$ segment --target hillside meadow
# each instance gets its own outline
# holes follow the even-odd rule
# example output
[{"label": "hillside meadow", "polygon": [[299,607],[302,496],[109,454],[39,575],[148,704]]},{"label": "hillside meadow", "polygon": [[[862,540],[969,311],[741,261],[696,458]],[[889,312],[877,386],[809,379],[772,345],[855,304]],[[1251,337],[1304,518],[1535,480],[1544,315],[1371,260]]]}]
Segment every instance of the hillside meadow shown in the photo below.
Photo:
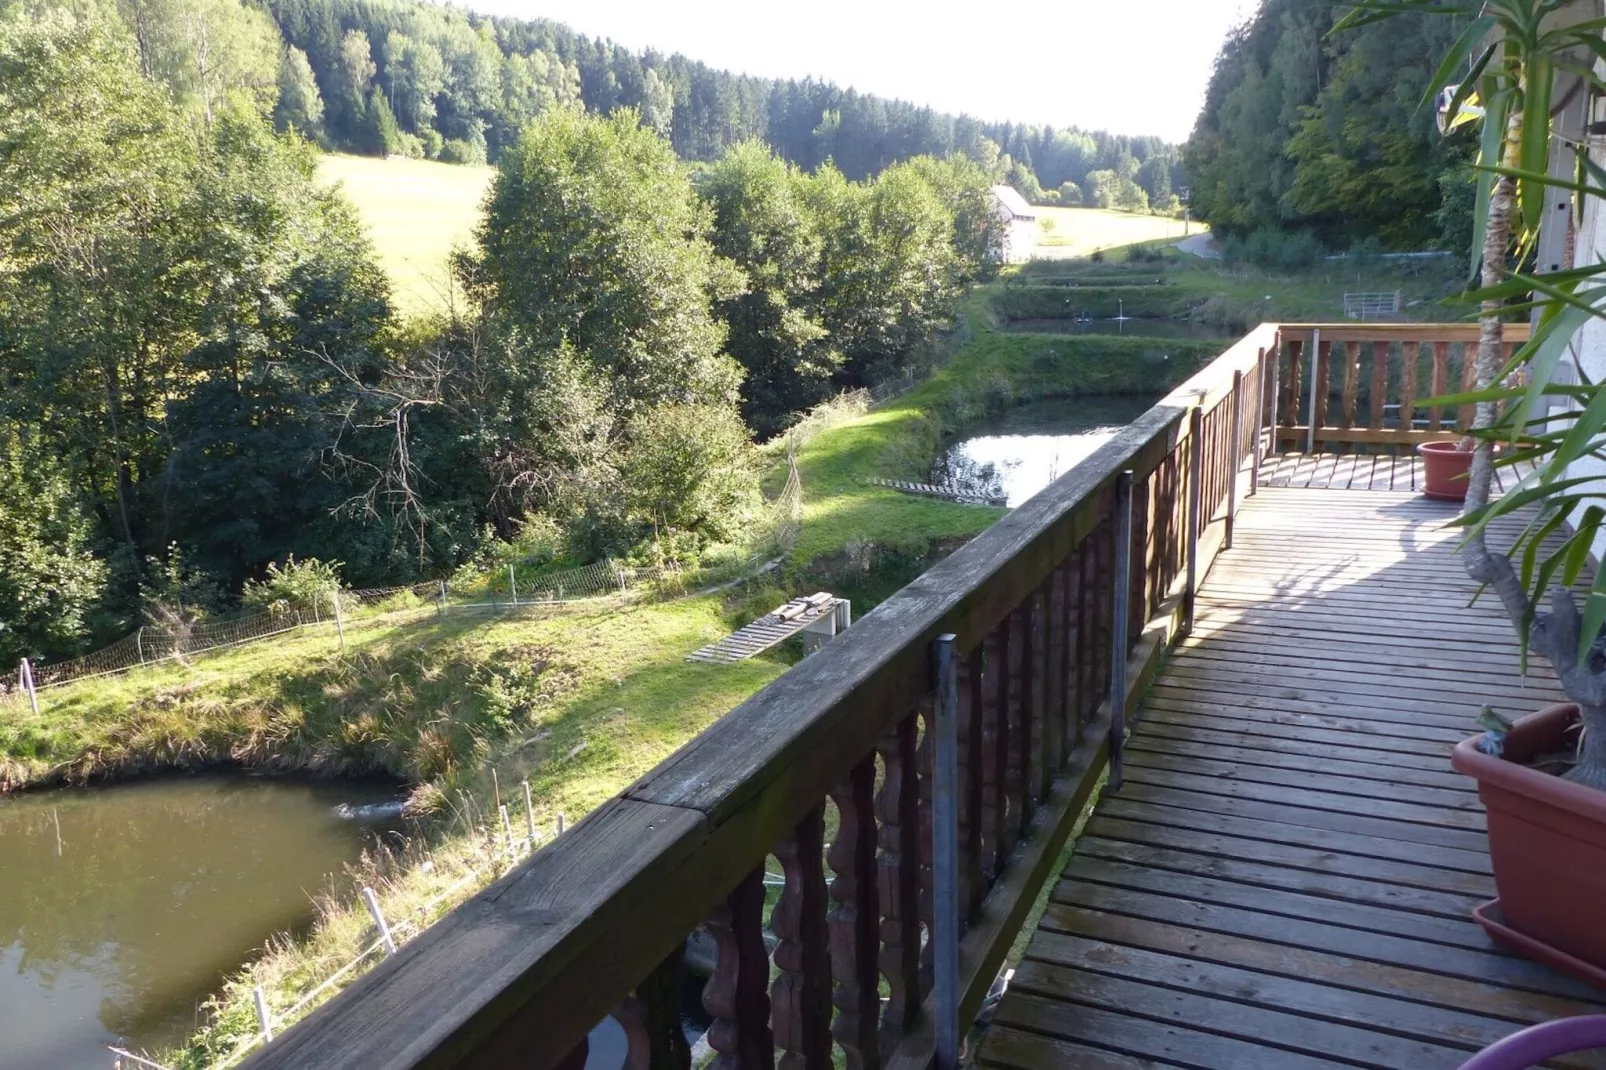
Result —
[{"label": "hillside meadow", "polygon": [[391,281],[397,306],[404,314],[419,314],[443,308],[448,292],[448,258],[455,247],[469,245],[481,214],[482,202],[496,169],[398,157],[380,158],[328,153],[319,159],[319,179],[342,186],[356,208],[373,242],[380,263]]}]

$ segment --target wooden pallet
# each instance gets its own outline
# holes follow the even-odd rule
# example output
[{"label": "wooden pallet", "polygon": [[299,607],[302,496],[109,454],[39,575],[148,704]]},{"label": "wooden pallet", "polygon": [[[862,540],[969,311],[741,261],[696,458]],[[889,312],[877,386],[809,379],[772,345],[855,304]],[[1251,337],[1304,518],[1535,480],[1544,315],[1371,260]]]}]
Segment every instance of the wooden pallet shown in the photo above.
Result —
[{"label": "wooden pallet", "polygon": [[775,646],[813,624],[830,616],[842,600],[823,591],[810,596],[793,599],[728,636],[687,656],[686,661],[716,664],[732,664],[755,656]]}]

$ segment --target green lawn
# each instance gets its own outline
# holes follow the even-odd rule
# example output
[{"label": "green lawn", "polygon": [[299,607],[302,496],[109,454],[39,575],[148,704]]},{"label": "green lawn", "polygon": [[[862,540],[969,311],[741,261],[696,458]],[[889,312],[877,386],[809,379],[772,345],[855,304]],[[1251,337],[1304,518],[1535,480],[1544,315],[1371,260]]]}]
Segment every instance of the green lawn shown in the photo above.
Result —
[{"label": "green lawn", "polygon": [[[1182,220],[1167,217],[1090,208],[1062,207],[1039,207],[1038,257],[1061,259],[1087,256],[1096,251],[1106,251],[1140,243],[1168,239],[1179,239],[1185,236],[1185,226]],[[1198,234],[1209,228],[1195,221],[1186,233]]]},{"label": "green lawn", "polygon": [[329,154],[320,159],[320,176],[330,182],[341,182],[369,229],[382,265],[391,278],[398,307],[405,313],[423,313],[442,308],[448,257],[455,246],[468,244],[480,217],[481,204],[494,173],[494,168],[461,166],[421,160]]}]

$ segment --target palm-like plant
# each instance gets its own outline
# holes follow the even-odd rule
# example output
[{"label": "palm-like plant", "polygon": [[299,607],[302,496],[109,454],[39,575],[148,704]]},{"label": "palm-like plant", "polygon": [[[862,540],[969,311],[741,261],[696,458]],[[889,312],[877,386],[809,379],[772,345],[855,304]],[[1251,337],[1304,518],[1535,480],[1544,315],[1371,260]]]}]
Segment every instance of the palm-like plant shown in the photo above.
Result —
[{"label": "palm-like plant", "polygon": [[[1358,0],[1335,27],[1335,32],[1402,14],[1458,15],[1472,19],[1439,68],[1428,90],[1450,127],[1482,117],[1474,260],[1482,287],[1469,296],[1480,303],[1480,337],[1475,366],[1475,392],[1457,400],[1477,403],[1472,435],[1476,442],[1462,522],[1468,528],[1461,555],[1469,576],[1497,592],[1527,646],[1553,663],[1565,691],[1581,708],[1587,732],[1570,779],[1606,790],[1606,600],[1606,570],[1597,565],[1582,610],[1573,590],[1588,566],[1591,545],[1606,523],[1606,478],[1570,474],[1575,461],[1591,456],[1606,461],[1606,390],[1579,371],[1580,386],[1552,385],[1553,371],[1575,335],[1591,318],[1605,319],[1606,264],[1595,264],[1537,278],[1517,269],[1537,241],[1547,188],[1559,187],[1606,199],[1606,174],[1589,161],[1586,145],[1579,145],[1580,174],[1567,180],[1550,176],[1553,90],[1558,72],[1574,75],[1592,90],[1603,84],[1594,64],[1606,60],[1606,18],[1600,17],[1598,0]],[[1506,554],[1489,549],[1487,534],[1491,522],[1537,503],[1538,511]],[[1539,311],[1532,337],[1509,361],[1502,361],[1503,315]],[[1534,464],[1536,470],[1511,493],[1490,502],[1495,465]],[[1558,419],[1547,412],[1551,395],[1566,396],[1574,410]]]}]

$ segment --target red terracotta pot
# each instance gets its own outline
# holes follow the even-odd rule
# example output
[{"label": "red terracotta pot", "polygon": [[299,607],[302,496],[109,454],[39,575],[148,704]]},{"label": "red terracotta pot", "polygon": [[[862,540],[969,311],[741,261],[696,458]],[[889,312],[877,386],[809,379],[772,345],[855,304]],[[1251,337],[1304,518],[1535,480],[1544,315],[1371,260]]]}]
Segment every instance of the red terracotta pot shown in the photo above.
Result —
[{"label": "red terracotta pot", "polygon": [[1484,907],[1474,913],[1494,938],[1558,969],[1595,984],[1606,985],[1606,925],[1601,924],[1601,907],[1606,901],[1606,793],[1524,765],[1539,756],[1559,751],[1569,744],[1568,731],[1579,719],[1578,706],[1563,703],[1519,719],[1506,738],[1503,757],[1495,758],[1478,751],[1476,738],[1457,744],[1451,761],[1455,769],[1478,780],[1480,798],[1486,808],[1489,846],[1499,900],[1497,913]]},{"label": "red terracotta pot", "polygon": [[1473,455],[1472,451],[1459,449],[1457,442],[1426,442],[1418,445],[1417,450],[1424,463],[1424,496],[1433,499],[1459,502],[1464,500],[1468,489],[1468,475]]}]

